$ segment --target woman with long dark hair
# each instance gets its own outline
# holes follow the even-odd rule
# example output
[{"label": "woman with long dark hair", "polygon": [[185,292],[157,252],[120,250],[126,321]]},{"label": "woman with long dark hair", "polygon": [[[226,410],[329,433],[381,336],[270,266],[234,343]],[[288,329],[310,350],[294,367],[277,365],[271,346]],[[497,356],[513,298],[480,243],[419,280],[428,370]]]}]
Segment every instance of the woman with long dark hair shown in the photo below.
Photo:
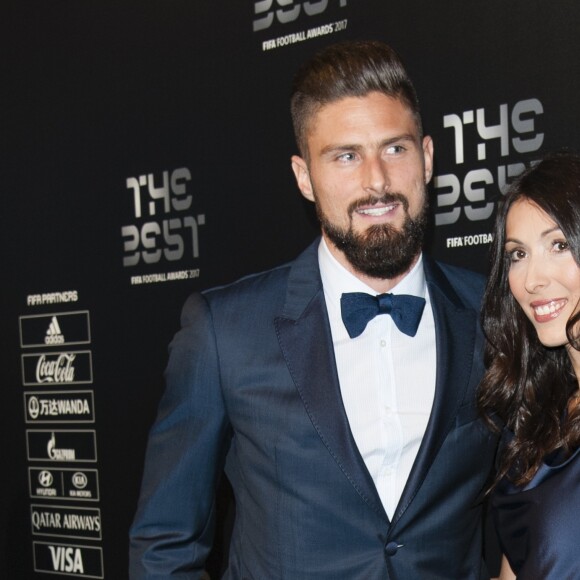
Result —
[{"label": "woman with long dark hair", "polygon": [[480,387],[479,406],[491,429],[503,431],[495,480],[492,486],[492,511],[504,555],[500,579],[556,580],[580,578],[580,556],[578,552],[580,533],[580,230],[580,157],[569,152],[549,156],[522,174],[511,187],[498,213],[491,253],[491,270],[484,299],[483,324],[488,341],[486,356],[487,371]]}]

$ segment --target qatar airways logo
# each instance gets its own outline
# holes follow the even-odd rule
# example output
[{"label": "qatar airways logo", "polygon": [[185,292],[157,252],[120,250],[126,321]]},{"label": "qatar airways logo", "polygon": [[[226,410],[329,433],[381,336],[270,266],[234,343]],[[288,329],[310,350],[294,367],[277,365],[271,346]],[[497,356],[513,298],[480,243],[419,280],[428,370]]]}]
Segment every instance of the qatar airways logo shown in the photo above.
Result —
[{"label": "qatar airways logo", "polygon": [[308,0],[304,1],[292,0],[258,0],[254,2],[254,9],[253,32],[259,32],[268,29],[276,22],[282,24],[286,24],[294,22],[303,17],[310,17],[319,15],[325,13],[330,5],[337,5],[342,8],[347,6],[347,0]]},{"label": "qatar airways logo", "polygon": [[91,507],[72,507],[61,505],[49,505],[31,504],[31,513],[32,533],[36,535],[65,537],[83,539],[100,540],[102,528],[100,509]]}]

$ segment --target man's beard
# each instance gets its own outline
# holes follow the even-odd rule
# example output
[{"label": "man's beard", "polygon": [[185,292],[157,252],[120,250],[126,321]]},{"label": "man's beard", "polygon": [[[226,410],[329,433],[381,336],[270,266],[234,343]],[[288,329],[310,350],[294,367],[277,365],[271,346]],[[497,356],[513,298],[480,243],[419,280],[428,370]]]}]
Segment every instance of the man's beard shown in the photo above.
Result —
[{"label": "man's beard", "polygon": [[416,218],[411,218],[408,212],[408,200],[400,193],[387,193],[378,199],[374,197],[358,200],[348,207],[349,217],[360,207],[380,203],[387,204],[400,201],[406,214],[405,220],[400,230],[389,224],[378,224],[370,226],[363,233],[357,233],[353,230],[352,219],[348,229],[343,229],[331,223],[323,213],[316,202],[316,209],[323,231],[331,242],[342,252],[355,270],[372,278],[391,279],[400,276],[409,270],[421,250],[428,222],[428,207],[426,194],[424,206]]}]

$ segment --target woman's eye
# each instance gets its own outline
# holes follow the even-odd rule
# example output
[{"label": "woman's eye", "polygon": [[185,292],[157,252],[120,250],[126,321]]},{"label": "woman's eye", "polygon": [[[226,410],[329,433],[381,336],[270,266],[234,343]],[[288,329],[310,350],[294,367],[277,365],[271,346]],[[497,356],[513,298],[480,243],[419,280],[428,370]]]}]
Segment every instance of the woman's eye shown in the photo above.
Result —
[{"label": "woman's eye", "polygon": [[520,261],[525,258],[526,255],[524,251],[520,249],[514,249],[508,252],[508,254],[509,258],[511,262],[515,262]]},{"label": "woman's eye", "polygon": [[560,240],[554,242],[554,247],[557,252],[564,252],[569,250],[569,245],[567,241]]}]

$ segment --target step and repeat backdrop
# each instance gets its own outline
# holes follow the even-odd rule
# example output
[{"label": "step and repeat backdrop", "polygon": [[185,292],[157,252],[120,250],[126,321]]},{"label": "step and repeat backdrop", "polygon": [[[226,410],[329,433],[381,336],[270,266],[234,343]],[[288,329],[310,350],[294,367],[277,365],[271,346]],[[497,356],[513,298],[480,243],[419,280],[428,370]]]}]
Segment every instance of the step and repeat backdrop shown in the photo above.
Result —
[{"label": "step and repeat backdrop", "polygon": [[[290,260],[318,234],[313,209],[299,194],[289,165],[295,150],[288,108],[291,79],[298,65],[322,45],[349,39],[382,39],[394,46],[405,60],[420,96],[426,132],[434,137],[436,165],[430,195],[433,226],[427,250],[440,259],[485,273],[495,207],[512,178],[546,152],[562,148],[580,149],[580,4],[572,0],[447,0],[443,3],[425,0],[288,0],[89,2],[47,0],[6,3],[2,8],[1,207],[2,272],[1,329],[1,412],[0,577],[12,579],[36,579],[51,574],[64,577],[126,579],[128,531],[136,506],[146,439],[162,391],[167,345],[178,327],[180,309],[188,294]],[[217,579],[226,548],[229,501],[225,487],[219,507],[227,531],[220,531],[208,570]]]}]

